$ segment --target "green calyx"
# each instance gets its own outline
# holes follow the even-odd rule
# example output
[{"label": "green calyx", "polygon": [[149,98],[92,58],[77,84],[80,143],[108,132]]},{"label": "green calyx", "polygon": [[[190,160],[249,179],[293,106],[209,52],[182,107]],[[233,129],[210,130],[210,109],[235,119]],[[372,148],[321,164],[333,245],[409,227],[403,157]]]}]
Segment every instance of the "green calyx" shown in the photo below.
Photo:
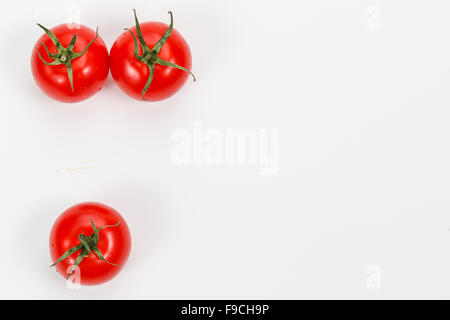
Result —
[{"label": "green calyx", "polygon": [[[158,64],[164,66],[176,68],[187,72],[192,75],[194,81],[196,81],[194,74],[189,70],[183,67],[171,62],[166,61],[158,57],[158,53],[159,54],[163,46],[169,38],[172,32],[173,28],[173,15],[171,11],[168,12],[170,16],[171,21],[169,27],[161,38],[154,46],[152,49],[149,48],[144,39],[136,14],[136,10],[133,8],[136,26],[137,40],[134,34],[127,28],[123,29],[129,31],[134,41],[134,55],[138,60],[147,65],[149,72],[149,76],[145,85],[142,91],[141,96],[142,100],[146,100],[144,96],[151,84],[154,76],[155,64]],[[138,43],[138,39],[141,46],[142,52],[141,56],[138,54],[139,50]]]},{"label": "green calyx", "polygon": [[71,61],[84,55],[88,49],[92,44],[98,37],[98,26],[96,30],[96,35],[94,39],[86,46],[82,52],[74,52],[74,46],[78,36],[74,34],[68,46],[64,47],[59,40],[50,30],[38,23],[37,25],[44,30],[44,31],[49,37],[57,49],[57,53],[50,53],[50,52],[46,45],[42,41],[41,43],[48,55],[54,61],[50,62],[45,61],[39,52],[36,47],[35,49],[41,61],[46,65],[59,65],[63,64],[67,67],[68,78],[71,86],[72,92],[74,91],[73,80],[73,73],[72,68]]},{"label": "green calyx", "polygon": [[97,229],[91,218],[90,221],[93,229],[93,233],[89,236],[85,236],[84,234],[80,234],[78,237],[80,241],[80,244],[66,251],[57,261],[53,263],[50,267],[52,267],[67,258],[74,253],[81,250],[80,254],[77,257],[70,273],[66,278],[69,279],[83,259],[89,255],[95,253],[99,259],[109,264],[118,266],[117,265],[106,260],[101,252],[97,247],[99,239],[99,232],[103,229],[111,227],[115,227],[119,225],[120,221],[113,225],[109,225],[103,226]]}]

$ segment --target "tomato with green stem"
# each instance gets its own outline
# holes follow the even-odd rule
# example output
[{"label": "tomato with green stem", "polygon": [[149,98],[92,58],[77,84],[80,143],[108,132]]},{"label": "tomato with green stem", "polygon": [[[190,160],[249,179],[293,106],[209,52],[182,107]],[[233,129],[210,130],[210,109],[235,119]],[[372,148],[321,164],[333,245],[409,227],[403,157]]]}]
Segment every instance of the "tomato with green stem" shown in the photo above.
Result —
[{"label": "tomato with green stem", "polygon": [[157,101],[167,99],[181,89],[190,73],[195,81],[195,77],[191,72],[192,59],[189,46],[180,33],[173,28],[173,14],[169,12],[171,21],[169,26],[159,22],[151,22],[139,23],[134,9],[135,26],[125,31],[114,43],[110,51],[110,65],[112,77],[121,89],[128,95],[138,100]]},{"label": "tomato with green stem", "polygon": [[53,263],[51,267],[56,266],[56,270],[67,279],[79,280],[82,285],[98,285],[110,280],[118,274],[128,259],[131,248],[131,238],[129,229],[124,219],[117,211],[110,207],[99,203],[89,202],[76,205],[66,210],[58,217],[53,226],[50,235],[50,252]]},{"label": "tomato with green stem", "polygon": [[109,59],[107,47],[104,42],[98,34],[98,27],[96,31],[82,25],[62,24],[51,29],[49,29],[39,24],[37,25],[45,32],[38,40],[33,50],[31,58],[31,65],[32,73],[36,83],[45,94],[54,99],[63,102],[78,102],[86,99],[92,96],[102,88],[107,78],[109,71]]}]

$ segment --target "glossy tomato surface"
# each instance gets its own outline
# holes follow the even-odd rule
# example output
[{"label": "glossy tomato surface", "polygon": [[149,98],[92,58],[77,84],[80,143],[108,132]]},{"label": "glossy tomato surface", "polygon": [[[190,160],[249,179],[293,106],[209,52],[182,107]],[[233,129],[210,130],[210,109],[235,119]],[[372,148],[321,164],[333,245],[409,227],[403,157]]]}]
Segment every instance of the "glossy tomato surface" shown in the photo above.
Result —
[{"label": "glossy tomato surface", "polygon": [[[91,202],[76,205],[66,210],[58,217],[53,226],[51,231],[49,243],[52,262],[56,261],[69,249],[80,244],[79,234],[90,236],[93,232],[90,220],[91,218],[97,228],[107,225],[115,225],[119,220],[120,222],[118,226],[103,229],[99,232],[99,241],[97,246],[107,261],[114,263],[119,265],[109,264],[99,259],[95,253],[93,253],[83,259],[79,266],[79,273],[76,272],[72,277],[80,277],[80,283],[84,285],[96,285],[101,284],[110,280],[117,275],[124,266],[129,256],[131,248],[131,238],[128,226],[124,219],[117,211],[110,207],[103,204]],[[66,278],[70,272],[80,251],[78,251],[56,265],[56,270]]]},{"label": "glossy tomato surface", "polygon": [[[110,67],[113,78],[120,88],[129,96],[142,101],[141,94],[149,76],[149,70],[145,64],[136,59],[133,53],[134,47],[134,40],[129,32],[125,31],[118,38],[113,45],[110,51]],[[175,94],[184,84],[189,76],[187,72],[175,68],[158,65],[156,65],[154,77],[152,82],[144,97],[147,101],[158,101],[166,99]],[[192,65],[192,60],[189,46],[180,33],[173,29],[172,34],[162,48],[158,56],[162,59],[176,64],[190,70]],[[154,46],[163,35],[167,29],[169,25],[159,22],[148,22],[140,24],[144,39],[150,49]],[[137,39],[136,27],[130,28]],[[139,45],[139,56],[143,53]]]},{"label": "glossy tomato surface", "polygon": [[[107,78],[109,72],[108,51],[104,42],[99,35],[94,43],[89,47],[85,54],[78,58],[72,60],[74,92],[72,92],[66,66],[62,65],[49,66],[44,64],[40,59],[34,47],[31,58],[31,68],[35,81],[42,91],[52,98],[62,102],[78,102],[86,99],[92,96],[102,88]],[[82,52],[89,42],[95,38],[96,32],[88,27],[81,25],[77,28],[70,24],[62,24],[51,29],[64,47],[68,46],[74,34],[77,34],[77,40],[74,47],[74,52]],[[36,42],[35,47],[45,61],[50,63],[54,60],[49,57],[44,47],[41,42],[45,44],[51,53],[57,53],[56,47],[48,36],[44,34]]]}]

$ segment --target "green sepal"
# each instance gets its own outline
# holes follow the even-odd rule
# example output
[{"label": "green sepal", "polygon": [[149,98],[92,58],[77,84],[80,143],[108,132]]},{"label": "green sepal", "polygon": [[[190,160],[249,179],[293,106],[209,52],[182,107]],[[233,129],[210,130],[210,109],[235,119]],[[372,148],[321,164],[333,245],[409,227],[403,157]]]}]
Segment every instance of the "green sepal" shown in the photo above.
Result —
[{"label": "green sepal", "polygon": [[141,97],[143,100],[147,100],[144,97],[144,95],[149,88],[152,82],[154,75],[154,71],[155,67],[154,64],[147,64],[147,65],[149,72],[149,76],[145,85],[141,93]]},{"label": "green sepal", "polygon": [[62,62],[58,62],[56,59],[53,61],[49,63],[50,62],[45,61],[37,49],[38,48],[35,48],[36,52],[37,52],[38,56],[40,59],[44,64],[49,66],[54,65],[58,65],[63,64]]},{"label": "green sepal", "polygon": [[36,24],[42,29],[43,29],[46,34],[47,34],[54,44],[57,50],[59,51],[64,48],[61,44],[59,40],[50,30],[38,23]]},{"label": "green sepal", "polygon": [[51,53],[50,52],[47,46],[41,41],[40,42],[42,46],[43,46],[47,53],[50,58],[55,59],[57,56],[57,54]]},{"label": "green sepal", "polygon": [[71,87],[72,92],[74,91],[73,82],[73,71],[71,63],[71,61],[70,61],[66,63],[65,64],[67,69],[68,77]]},{"label": "green sepal", "polygon": [[136,26],[136,31],[139,41],[141,45],[142,49],[143,52],[148,51],[149,51],[149,49],[143,37],[143,36],[138,19],[136,14],[136,10],[134,9],[133,8],[135,20]]},{"label": "green sepal", "polygon": [[91,245],[90,245],[88,237],[87,238],[84,234],[80,234],[78,238],[79,238],[80,241],[83,246],[88,252],[89,253],[93,253],[91,249]]},{"label": "green sepal", "polygon": [[103,261],[107,263],[112,265],[119,266],[119,264],[112,263],[106,260],[100,250],[95,246],[93,249],[96,254],[98,257],[99,258]]},{"label": "green sepal", "polygon": [[158,57],[156,57],[155,63],[160,65],[165,66],[176,68],[184,71],[189,73],[193,77],[193,81],[196,81],[196,77],[195,76],[192,72],[187,69],[176,64],[168,61],[166,61]]},{"label": "green sepal", "polygon": [[90,219],[91,225],[93,229],[93,233],[88,237],[81,233],[78,237],[80,244],[68,250],[55,262],[50,266],[52,267],[54,266],[79,250],[82,250],[76,259],[71,271],[67,277],[68,280],[85,257],[88,257],[91,252],[91,254],[95,253],[99,259],[109,264],[117,266],[119,265],[106,260],[101,252],[97,246],[99,239],[99,233],[102,229],[119,226],[120,220],[114,225],[106,225],[99,228],[96,227],[92,219]]},{"label": "green sepal", "polygon": [[117,227],[120,223],[120,221],[119,221],[114,225],[106,225],[101,227],[97,229],[99,233],[102,229],[113,227]]},{"label": "green sepal", "polygon": [[76,53],[74,52],[71,56],[72,60],[77,58],[85,54],[88,49],[98,37],[98,26],[96,29],[96,34],[94,38],[88,44],[83,50],[82,52]]},{"label": "green sepal", "polygon": [[[169,38],[172,32],[173,28],[173,15],[171,11],[168,12],[171,20],[168,28],[163,35],[153,47],[151,50],[145,42],[135,9],[133,9],[135,20],[136,26],[137,40],[135,36],[129,29],[125,28],[131,35],[133,39],[134,43],[134,48],[133,53],[135,58],[146,65],[149,71],[149,75],[145,85],[141,93],[141,100],[147,100],[144,96],[148,90],[153,80],[155,71],[155,64],[176,68],[184,71],[190,73],[193,77],[194,81],[196,81],[196,78],[192,72],[185,68],[174,63],[166,61],[158,57],[158,55],[166,42]],[[138,38],[143,53],[139,56],[139,51]]]},{"label": "green sepal", "polygon": [[77,34],[74,34],[67,48],[67,51],[72,52],[76,41],[77,39]]},{"label": "green sepal", "polygon": [[158,42],[155,45],[152,49],[156,54],[159,54],[163,46],[169,38],[172,32],[173,28],[173,15],[171,11],[167,12],[169,13],[171,21],[169,27]]},{"label": "green sepal", "polygon": [[47,34],[57,49],[57,53],[51,53],[46,45],[42,41],[40,42],[43,47],[48,55],[54,61],[50,62],[45,61],[39,52],[39,51],[36,47],[35,49],[41,61],[46,65],[51,66],[64,64],[67,69],[68,78],[70,83],[72,92],[74,92],[73,75],[72,66],[71,61],[84,55],[88,49],[92,44],[98,37],[98,28],[97,26],[95,38],[89,42],[82,52],[74,52],[74,47],[77,40],[77,34],[74,34],[67,48],[64,48],[57,37],[55,36],[53,32],[45,27],[38,23],[37,25]]},{"label": "green sepal", "polygon": [[67,281],[70,277],[75,271],[84,258],[88,256],[86,249],[84,249],[77,257],[71,271],[67,277],[66,276]]},{"label": "green sepal", "polygon": [[68,250],[55,262],[49,267],[51,267],[55,266],[57,264],[67,258],[71,255],[77,251],[81,250],[83,249],[83,245],[81,244],[78,245]]},{"label": "green sepal", "polygon": [[139,59],[140,57],[138,53],[139,49],[138,48],[138,43],[136,38],[130,29],[126,28],[123,30],[127,30],[130,33],[133,38],[134,42],[134,49],[133,53],[136,58]]}]

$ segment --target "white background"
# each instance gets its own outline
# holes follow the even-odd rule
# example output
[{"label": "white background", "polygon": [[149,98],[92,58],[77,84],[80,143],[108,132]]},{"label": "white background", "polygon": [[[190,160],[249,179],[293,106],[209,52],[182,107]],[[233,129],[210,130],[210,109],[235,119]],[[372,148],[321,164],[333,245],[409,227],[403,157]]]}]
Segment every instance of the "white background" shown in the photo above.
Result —
[{"label": "white background", "polygon": [[[1,9],[2,49],[0,53],[0,143],[1,147],[0,170],[1,217],[0,298],[112,299],[129,298],[450,298],[450,203],[449,199],[450,83],[450,2],[445,0],[413,0],[197,1],[39,1],[6,1]],[[35,22],[51,27],[69,20],[77,7],[83,24],[97,27],[109,48],[124,27],[134,26],[131,8],[136,8],[141,20],[170,21],[166,11],[173,10],[175,25],[191,46],[196,83],[189,80],[180,93],[162,103],[142,103],[126,97],[110,78],[102,91],[86,102],[68,105],[49,100],[34,84],[29,65],[30,52],[41,33]],[[129,262],[120,275],[105,285],[69,291],[63,278],[49,268],[48,235],[55,218],[70,205],[89,200],[104,202],[122,213],[131,229],[134,244]],[[261,176],[257,166],[177,166],[171,161],[172,133],[179,128],[192,129],[195,120],[207,128],[279,129],[280,135],[280,167],[277,175]],[[370,286],[371,266],[380,272],[380,288]]]}]

